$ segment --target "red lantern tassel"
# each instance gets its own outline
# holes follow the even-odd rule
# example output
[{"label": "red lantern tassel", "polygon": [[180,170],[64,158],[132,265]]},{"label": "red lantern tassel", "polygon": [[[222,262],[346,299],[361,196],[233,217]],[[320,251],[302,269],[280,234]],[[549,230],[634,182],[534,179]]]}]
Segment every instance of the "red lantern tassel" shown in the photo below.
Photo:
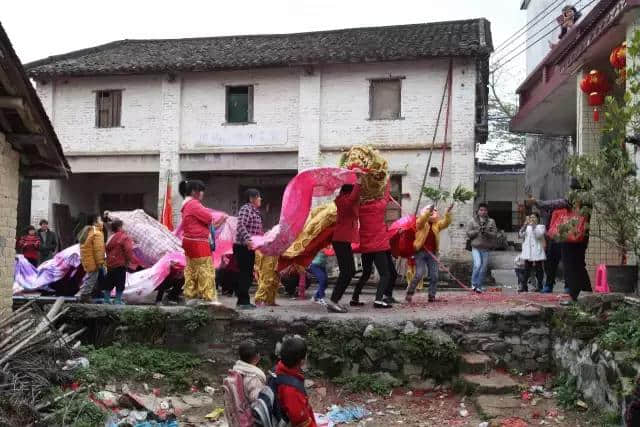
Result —
[{"label": "red lantern tassel", "polygon": [[593,114],[593,118],[595,122],[598,122],[599,120],[599,112],[597,108],[594,108]]}]

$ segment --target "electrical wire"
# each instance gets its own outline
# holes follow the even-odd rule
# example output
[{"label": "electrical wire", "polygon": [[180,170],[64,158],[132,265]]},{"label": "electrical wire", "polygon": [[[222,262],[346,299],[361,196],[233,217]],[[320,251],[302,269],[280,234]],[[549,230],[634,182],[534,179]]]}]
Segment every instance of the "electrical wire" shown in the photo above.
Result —
[{"label": "electrical wire", "polygon": [[[490,72],[494,72],[500,69],[510,62],[515,59],[534,45],[546,38],[549,34],[553,33],[556,29],[560,27],[559,23],[553,28],[549,31],[540,37],[529,44],[523,49],[503,62],[497,64]],[[598,0],[592,0],[582,8],[578,11],[582,11],[587,8]]]},{"label": "electrical wire", "polygon": [[[545,37],[556,29],[560,27],[560,23],[559,25],[554,18],[553,20],[549,22],[529,37],[514,47],[506,53],[501,55],[499,59],[493,60],[494,64],[500,64],[501,61],[508,57],[512,53],[524,45],[527,45],[527,39],[535,37],[551,25],[555,23],[556,24],[549,32],[545,33],[546,34],[541,37]],[[584,0],[579,0],[574,7],[580,4]]]},{"label": "electrical wire", "polygon": [[565,0],[556,0],[555,3],[551,3],[544,9],[540,12],[522,27],[506,39],[495,48],[495,52],[497,52],[503,48],[503,46],[507,45],[513,38],[518,38],[522,35],[517,35],[524,30],[528,30],[539,23],[542,19],[549,15],[553,10],[547,13],[538,20],[536,22],[536,19],[551,7],[555,8],[559,3]]}]

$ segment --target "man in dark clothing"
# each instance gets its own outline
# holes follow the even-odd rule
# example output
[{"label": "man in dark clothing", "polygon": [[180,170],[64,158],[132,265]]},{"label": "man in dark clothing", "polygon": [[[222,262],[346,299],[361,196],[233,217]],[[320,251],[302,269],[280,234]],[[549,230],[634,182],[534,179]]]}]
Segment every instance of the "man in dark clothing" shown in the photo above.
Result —
[{"label": "man in dark clothing", "polygon": [[52,258],[59,249],[59,242],[58,237],[55,232],[49,229],[48,222],[46,219],[42,219],[39,224],[40,228],[37,233],[40,240],[39,254],[40,256],[39,262],[41,263],[48,260]]}]

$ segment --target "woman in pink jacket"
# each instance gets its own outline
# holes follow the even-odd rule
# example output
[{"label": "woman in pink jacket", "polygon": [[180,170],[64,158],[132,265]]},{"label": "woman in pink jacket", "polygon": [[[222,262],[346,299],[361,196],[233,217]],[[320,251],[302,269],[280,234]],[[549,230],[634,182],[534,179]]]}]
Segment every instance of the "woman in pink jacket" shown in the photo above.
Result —
[{"label": "woman in pink jacket", "polygon": [[210,302],[217,300],[215,281],[215,272],[212,260],[212,253],[209,239],[211,232],[211,225],[219,226],[227,219],[224,217],[215,222],[211,211],[203,206],[202,201],[205,189],[204,182],[197,180],[186,180],[179,183],[179,191],[184,200],[181,210],[182,216],[182,225],[184,234],[182,244],[187,260],[186,267],[184,271],[185,282],[184,287],[184,296],[188,299],[198,299]]}]

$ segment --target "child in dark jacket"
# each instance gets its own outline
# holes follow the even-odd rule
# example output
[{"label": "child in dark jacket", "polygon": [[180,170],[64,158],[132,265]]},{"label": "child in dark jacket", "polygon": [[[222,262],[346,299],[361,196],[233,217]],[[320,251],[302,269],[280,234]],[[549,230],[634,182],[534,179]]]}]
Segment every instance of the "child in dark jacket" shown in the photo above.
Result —
[{"label": "child in dark jacket", "polygon": [[[292,427],[317,427],[313,410],[306,394],[294,387],[289,385],[282,384],[277,387],[277,398],[281,409],[288,419]],[[276,375],[284,375],[296,378],[304,382],[304,375],[301,369],[306,359],[307,353],[307,348],[304,339],[297,337],[285,339],[282,345],[280,352],[280,360],[276,367]]]},{"label": "child in dark jacket", "polygon": [[35,227],[30,225],[27,229],[27,234],[21,237],[18,243],[18,249],[22,251],[23,256],[36,268],[38,264],[39,254],[40,240],[36,233]]}]

